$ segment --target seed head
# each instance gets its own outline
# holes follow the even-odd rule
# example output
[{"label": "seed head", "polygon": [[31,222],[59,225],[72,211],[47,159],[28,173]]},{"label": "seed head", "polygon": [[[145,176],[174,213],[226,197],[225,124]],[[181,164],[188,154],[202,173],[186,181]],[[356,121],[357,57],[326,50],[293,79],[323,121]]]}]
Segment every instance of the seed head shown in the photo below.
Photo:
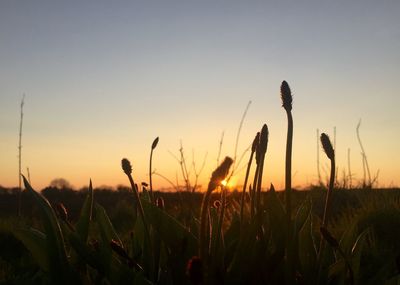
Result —
[{"label": "seed head", "polygon": [[257,164],[259,164],[265,155],[267,149],[268,141],[268,134],[269,136],[268,128],[266,124],[264,124],[261,131],[259,140],[259,144],[257,148],[256,156],[256,160]]},{"label": "seed head", "polygon": [[332,160],[334,159],[334,150],[331,143],[328,135],[324,133],[322,133],[320,137],[321,143],[324,150],[324,151],[329,159]]},{"label": "seed head", "polygon": [[213,190],[225,179],[233,162],[233,159],[227,156],[221,164],[216,168],[212,174],[212,176],[209,183],[209,188],[211,188]]},{"label": "seed head", "polygon": [[155,138],[153,142],[151,147],[153,151],[155,149],[159,141],[159,137],[158,137],[156,138]]},{"label": "seed head", "polygon": [[257,132],[257,133],[253,141],[252,146],[252,152],[255,152],[259,144],[260,136],[260,132]]},{"label": "seed head", "polygon": [[126,175],[130,175],[132,172],[132,168],[131,164],[129,160],[125,158],[124,157],[121,161],[122,168]]},{"label": "seed head", "polygon": [[290,88],[287,82],[285,81],[283,81],[281,85],[281,93],[282,105],[286,111],[288,111],[292,110],[292,96]]}]

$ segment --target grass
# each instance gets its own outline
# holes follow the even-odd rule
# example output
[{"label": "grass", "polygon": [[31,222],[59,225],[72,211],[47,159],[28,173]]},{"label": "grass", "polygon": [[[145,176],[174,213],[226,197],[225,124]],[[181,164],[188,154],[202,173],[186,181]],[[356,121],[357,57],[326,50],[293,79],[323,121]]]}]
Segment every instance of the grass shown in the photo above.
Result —
[{"label": "grass", "polygon": [[[16,250],[10,256],[0,251],[1,277],[5,282],[22,283],[75,284],[398,284],[400,280],[400,247],[398,243],[400,236],[400,191],[347,190],[335,189],[335,152],[327,134],[321,134],[321,144],[331,164],[329,189],[318,188],[303,192],[295,191],[291,185],[291,165],[293,130],[292,97],[289,85],[284,81],[281,86],[282,103],[288,118],[286,153],[285,192],[277,193],[272,184],[269,191],[262,191],[262,181],[269,137],[266,123],[254,138],[247,167],[244,188],[239,192],[228,192],[222,182],[229,174],[234,161],[228,157],[213,171],[206,193],[197,193],[187,182],[187,192],[165,193],[154,191],[151,179],[153,151],[157,145],[158,138],[152,143],[149,167],[150,189],[140,191],[134,181],[130,160],[122,159],[122,168],[132,188],[116,192],[94,191],[91,182],[86,192],[73,194],[80,198],[79,207],[61,197],[62,192],[43,191],[40,195],[23,177],[26,190],[23,196],[32,200],[34,214],[24,218],[2,218],[0,225],[0,245],[3,249],[8,244]],[[252,173],[253,159],[257,165]],[[186,166],[181,164],[183,173]]]}]

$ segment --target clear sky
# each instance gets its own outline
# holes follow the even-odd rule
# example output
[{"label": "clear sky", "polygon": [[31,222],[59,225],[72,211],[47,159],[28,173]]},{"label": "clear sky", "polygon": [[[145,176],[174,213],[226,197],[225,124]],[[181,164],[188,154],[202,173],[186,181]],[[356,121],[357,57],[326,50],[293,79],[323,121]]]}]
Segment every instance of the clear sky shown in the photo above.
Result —
[{"label": "clear sky", "polygon": [[[121,158],[126,157],[132,161],[134,178],[139,182],[148,180],[148,157],[153,139],[159,135],[160,141],[154,153],[154,169],[174,181],[181,178],[178,164],[169,152],[178,155],[181,140],[189,163],[193,152],[198,167],[207,152],[206,166],[200,178],[204,186],[216,164],[220,138],[224,134],[221,156],[234,155],[235,138],[241,117],[248,101],[253,102],[245,119],[239,143],[239,155],[250,144],[255,134],[264,123],[268,124],[270,133],[264,176],[265,186],[272,182],[279,188],[283,187],[286,126],[286,115],[281,105],[279,89],[282,80],[287,80],[294,94],[293,110],[294,122],[293,177],[295,186],[316,182],[316,128],[332,136],[336,126],[337,161],[340,179],[343,170],[347,170],[347,149],[351,148],[351,166],[355,179],[362,179],[362,162],[355,129],[358,122],[362,118],[361,135],[373,175],[380,169],[379,182],[381,186],[400,185],[400,158],[399,149],[400,135],[399,95],[400,57],[400,1],[143,1],[33,1],[5,0],[0,2],[0,185],[10,187],[18,184],[18,149],[19,106],[22,95],[26,93],[23,132],[23,172],[29,167],[33,186],[39,189],[46,186],[53,178],[63,177],[79,189],[92,178],[95,186],[128,184],[120,166]],[[154,177],[155,188],[168,186],[162,178]],[[328,167],[327,158],[321,154],[321,168]],[[238,183],[245,175],[241,171]]]}]

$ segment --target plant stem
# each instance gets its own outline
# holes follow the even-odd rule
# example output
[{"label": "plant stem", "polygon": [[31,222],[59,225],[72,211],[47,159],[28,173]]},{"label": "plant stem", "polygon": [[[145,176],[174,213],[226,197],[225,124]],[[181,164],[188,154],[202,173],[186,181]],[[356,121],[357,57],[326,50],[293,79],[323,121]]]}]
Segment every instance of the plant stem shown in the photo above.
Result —
[{"label": "plant stem", "polygon": [[288,218],[289,222],[291,219],[291,175],[292,155],[292,151],[293,129],[293,119],[292,114],[290,110],[286,110],[288,122],[287,137],[286,148],[285,181],[285,187],[286,207],[286,211]]},{"label": "plant stem", "polygon": [[[368,179],[368,184],[367,186],[372,188],[372,183],[370,171],[368,162],[366,154],[360,137],[359,130],[359,129],[361,125],[361,118],[358,124],[356,129],[357,137],[362,153],[363,159],[363,165],[365,162],[366,171],[367,169]],[[365,177],[364,179],[364,185],[365,183]]]},{"label": "plant stem", "polygon": [[149,181],[150,191],[150,195],[151,203],[153,203],[154,205],[155,202],[153,194],[152,179],[152,160],[153,152],[153,148],[151,148],[150,156],[149,171]]},{"label": "plant stem", "polygon": [[22,176],[21,178],[22,170],[22,137],[23,117],[23,110],[25,95],[24,93],[20,106],[20,117],[19,136],[19,143],[18,147],[19,153],[18,157],[19,167],[18,173],[19,183],[18,200],[17,209],[17,213],[20,218],[21,215],[21,197],[22,187],[21,189],[22,181]]},{"label": "plant stem", "polygon": [[249,175],[253,158],[254,155],[254,151],[252,151],[250,156],[246,172],[246,174],[243,187],[241,198],[240,218],[240,224],[243,225],[243,215],[244,210],[245,196],[247,185]]},{"label": "plant stem", "polygon": [[320,163],[319,154],[320,150],[319,139],[320,141],[319,129],[316,130],[317,138],[317,169],[318,181],[318,185],[321,186],[322,186],[322,182],[320,168]]},{"label": "plant stem", "polygon": [[209,237],[208,239],[206,232],[207,234],[208,217],[208,213],[209,203],[210,205],[211,194],[214,189],[213,190],[210,184],[209,184],[208,188],[205,194],[203,199],[201,208],[200,225],[199,246],[199,255],[203,262],[205,265],[208,257]]},{"label": "plant stem", "polygon": [[140,216],[141,216],[145,231],[146,239],[147,237],[150,243],[150,234],[146,220],[143,208],[138,191],[131,174],[127,174],[128,178],[130,182],[132,191],[134,192],[135,198],[137,202],[138,207]]},{"label": "plant stem", "polygon": [[335,160],[334,156],[332,160],[331,158],[331,165],[330,180],[325,203],[323,219],[322,224],[323,227],[326,227],[326,224],[329,218],[329,213],[331,201],[331,197],[334,186],[335,178]]}]

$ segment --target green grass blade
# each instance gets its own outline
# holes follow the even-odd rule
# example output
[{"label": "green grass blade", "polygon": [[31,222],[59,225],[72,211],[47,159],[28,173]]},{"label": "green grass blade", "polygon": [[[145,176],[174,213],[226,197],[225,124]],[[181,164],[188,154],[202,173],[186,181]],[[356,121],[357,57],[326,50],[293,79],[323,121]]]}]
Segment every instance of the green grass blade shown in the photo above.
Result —
[{"label": "green grass blade", "polygon": [[95,206],[96,216],[96,220],[99,226],[100,233],[104,244],[109,244],[112,239],[113,239],[121,245],[122,245],[122,241],[121,240],[117,234],[105,210],[103,207],[96,203]]},{"label": "green grass blade", "polygon": [[42,219],[47,242],[47,250],[48,258],[50,263],[49,267],[51,276],[54,282],[64,283],[68,281],[71,273],[67,257],[63,235],[54,211],[47,199],[35,191],[31,186],[24,176],[22,176],[24,181],[25,187],[34,198],[34,200],[38,207]]},{"label": "green grass blade", "polygon": [[80,216],[76,224],[76,230],[82,240],[86,242],[88,237],[89,228],[90,222],[92,218],[93,200],[93,196],[92,181],[90,180],[88,192],[83,205]]}]

